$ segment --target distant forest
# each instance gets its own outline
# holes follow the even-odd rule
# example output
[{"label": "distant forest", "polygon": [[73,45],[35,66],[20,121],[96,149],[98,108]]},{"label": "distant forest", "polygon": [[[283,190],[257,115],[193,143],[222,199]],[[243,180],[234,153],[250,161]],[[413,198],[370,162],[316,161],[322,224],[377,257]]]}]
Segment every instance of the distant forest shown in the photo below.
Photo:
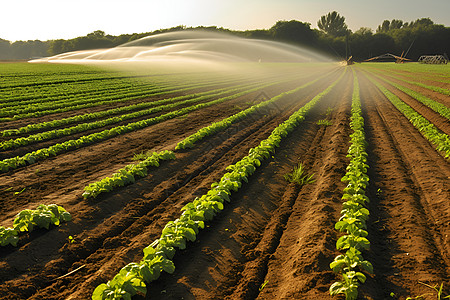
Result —
[{"label": "distant forest", "polygon": [[228,33],[242,37],[249,38],[279,41],[295,45],[305,46],[310,49],[319,51],[340,60],[351,55],[355,61],[362,61],[372,57],[387,53],[391,53],[400,56],[403,52],[406,57],[415,61],[422,55],[443,54],[447,55],[450,50],[450,27],[436,24],[429,18],[424,18],[408,23],[401,20],[383,21],[374,32],[369,28],[363,27],[354,32],[350,31],[345,23],[345,19],[335,11],[321,17],[318,22],[319,29],[312,29],[310,24],[294,20],[288,21],[279,21],[269,29],[238,31],[215,27],[193,27],[180,26],[143,33],[136,34],[123,34],[118,36],[108,35],[101,30],[95,31],[84,36],[66,40],[61,39],[45,41],[34,40],[11,42],[0,38],[0,60],[21,60],[54,55],[69,51],[108,48],[114,47],[143,37],[173,31],[203,29]]}]

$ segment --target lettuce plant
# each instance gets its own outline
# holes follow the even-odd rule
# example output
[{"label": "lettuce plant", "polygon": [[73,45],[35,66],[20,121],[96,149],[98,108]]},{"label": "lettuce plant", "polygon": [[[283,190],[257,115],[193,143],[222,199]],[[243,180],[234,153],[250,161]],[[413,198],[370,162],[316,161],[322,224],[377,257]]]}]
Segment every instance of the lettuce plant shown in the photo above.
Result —
[{"label": "lettuce plant", "polygon": [[71,214],[62,207],[55,204],[46,205],[42,204],[34,210],[27,209],[18,213],[13,223],[13,228],[5,228],[0,225],[0,245],[5,246],[9,244],[16,246],[19,238],[18,234],[22,232],[30,232],[36,228],[42,228],[49,229],[50,224],[58,226],[63,222],[67,222],[71,220]]}]

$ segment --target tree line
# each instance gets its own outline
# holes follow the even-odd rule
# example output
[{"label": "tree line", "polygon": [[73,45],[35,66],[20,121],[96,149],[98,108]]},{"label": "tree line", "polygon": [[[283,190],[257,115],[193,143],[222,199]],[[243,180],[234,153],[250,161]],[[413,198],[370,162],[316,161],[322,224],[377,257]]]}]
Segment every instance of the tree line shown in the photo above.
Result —
[{"label": "tree line", "polygon": [[66,40],[61,39],[45,41],[17,41],[13,43],[6,40],[0,39],[0,60],[17,59],[27,59],[54,55],[70,51],[106,48],[111,48],[147,36],[167,32],[192,29],[204,29],[228,33],[247,38],[253,38],[279,41],[295,45],[300,45],[329,55],[338,59],[343,59],[350,56],[356,61],[361,61],[387,53],[404,56],[416,61],[421,55],[434,54],[447,54],[450,50],[450,28],[443,25],[436,24],[429,18],[418,19],[409,23],[401,20],[384,20],[378,27],[374,33],[371,28],[363,27],[354,32],[348,29],[344,17],[333,11],[321,17],[317,24],[319,29],[311,29],[311,24],[295,20],[287,21],[278,21],[269,29],[238,31],[215,27],[192,27],[180,26],[137,34],[124,34],[116,36],[106,34],[100,30],[95,31],[84,36]]}]

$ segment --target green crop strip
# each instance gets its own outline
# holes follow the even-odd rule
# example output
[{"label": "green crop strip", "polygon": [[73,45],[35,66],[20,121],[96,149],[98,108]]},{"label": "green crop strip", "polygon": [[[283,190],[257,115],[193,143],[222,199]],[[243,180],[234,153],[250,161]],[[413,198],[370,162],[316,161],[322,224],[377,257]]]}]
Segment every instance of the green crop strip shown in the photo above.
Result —
[{"label": "green crop strip", "polygon": [[[448,68],[444,69],[439,65],[431,65],[409,64],[405,65],[389,64],[383,64],[374,63],[370,64],[362,64],[361,66],[365,68],[369,68],[375,70],[392,73],[403,76],[417,78],[419,74],[421,79],[440,82],[445,83],[450,83],[449,77],[449,73]],[[431,74],[433,76],[426,76]],[[400,72],[402,70],[405,72]]]},{"label": "green crop strip", "polygon": [[220,121],[212,123],[211,125],[203,128],[179,142],[175,148],[175,150],[190,148],[194,147],[194,143],[206,137],[216,133],[224,130],[230,126],[234,123],[263,108],[277,101],[281,98],[299,91],[300,90],[309,86],[326,76],[324,75],[313,80],[299,87],[289,91],[280,94],[268,100],[252,106],[251,107]]},{"label": "green crop strip", "polygon": [[0,162],[0,172],[6,172],[29,164],[33,164],[42,159],[60,154],[60,153],[80,148],[86,145],[101,141],[123,134],[148,127],[166,120],[181,116],[191,112],[197,110],[217,104],[239,97],[269,86],[276,84],[277,83],[269,83],[237,93],[233,95],[224,97],[208,102],[202,103],[187,107],[155,117],[104,130],[99,132],[84,136],[74,140],[71,140],[25,154],[24,156],[5,159]]},{"label": "green crop strip", "polygon": [[[428,85],[415,81],[406,80],[406,79],[390,74],[387,75],[389,76],[393,78],[410,84],[425,88],[429,90],[434,91],[440,93],[444,95],[450,95],[450,90],[434,86]],[[386,75],[384,71],[378,70],[367,70],[367,68],[365,68],[367,71],[373,74],[376,72],[384,76]],[[385,81],[384,77],[382,77]],[[450,83],[450,82],[446,82],[446,83]]]},{"label": "green crop strip", "polygon": [[161,86],[161,82],[157,84],[153,82],[144,84],[137,82],[111,79],[93,83],[89,82],[85,82],[76,84],[56,84],[53,86],[45,88],[34,88],[30,89],[22,88],[17,88],[9,90],[3,90],[0,94],[2,98],[0,103],[0,107],[10,107],[20,105],[26,105],[43,103],[53,101],[51,102],[56,102],[60,100],[93,96],[98,96],[106,93],[110,93],[113,90],[124,92],[134,89],[136,90],[138,85],[141,89],[150,87]]},{"label": "green crop strip", "polygon": [[[15,139],[5,141],[0,143],[0,148],[7,150],[16,148],[30,144],[58,137],[67,136],[85,131],[99,128],[127,120],[144,116],[163,111],[173,109],[179,106],[193,104],[218,96],[220,96],[241,90],[247,88],[246,86],[232,89],[224,89],[215,91],[215,93],[210,92],[202,93],[204,95],[198,97],[197,95],[193,94],[170,99],[166,99],[159,101],[142,103],[138,105],[133,105],[134,108],[139,108],[151,106],[156,106],[148,109],[142,110],[89,123],[82,123],[72,127],[53,130]],[[103,115],[104,112],[90,114],[90,118],[93,115]],[[177,99],[189,98],[187,100],[181,101],[174,101]],[[119,109],[115,109],[115,111],[124,110],[123,107]],[[164,105],[157,106],[155,105],[169,103]]]},{"label": "green crop strip", "polygon": [[361,251],[370,249],[370,241],[366,238],[368,234],[366,223],[369,217],[369,212],[366,206],[370,199],[364,194],[369,181],[367,173],[367,153],[365,149],[367,145],[365,138],[364,127],[364,120],[362,116],[360,97],[359,84],[353,69],[354,79],[354,86],[352,98],[352,111],[350,126],[353,132],[350,136],[351,138],[347,156],[351,159],[345,175],[341,180],[347,183],[347,187],[344,189],[342,199],[345,200],[339,221],[335,225],[335,229],[346,233],[337,240],[336,247],[339,250],[345,250],[345,254],[338,255],[330,265],[330,267],[335,273],[340,274],[342,279],[332,284],[329,290],[331,295],[344,294],[347,300],[356,300],[360,283],[365,283],[366,277],[361,271],[365,271],[369,273],[373,273],[373,268],[370,262],[363,259]]},{"label": "green crop strip", "polygon": [[395,95],[388,90],[383,86],[372,78],[369,76],[369,80],[377,86],[377,87],[388,99],[419,131],[423,136],[433,144],[438,152],[441,153],[448,161],[450,158],[450,140],[449,136],[443,133],[425,118],[408,105]]},{"label": "green crop strip", "polygon": [[35,210],[27,209],[19,212],[14,221],[12,228],[6,228],[0,225],[0,246],[5,246],[10,244],[16,247],[19,240],[18,234],[22,232],[29,232],[33,231],[35,227],[48,229],[51,224],[58,226],[62,222],[67,222],[71,220],[71,215],[62,207],[55,204],[46,205],[42,204]]},{"label": "green crop strip", "polygon": [[[327,75],[324,75],[309,82],[295,89],[280,94],[268,100],[252,106],[251,107],[221,121],[213,123],[209,126],[204,127],[192,135],[188,137],[176,145],[175,150],[190,148],[192,148],[194,143],[206,137],[225,129],[235,122],[257,111],[263,107],[278,100],[287,95],[291,94],[316,82]],[[130,164],[119,170],[110,177],[106,177],[96,182],[90,184],[84,188],[85,192],[83,194],[83,198],[96,198],[100,193],[112,191],[115,187],[121,187],[135,182],[135,177],[143,177],[147,176],[147,169],[143,170],[142,164],[147,160],[153,161],[153,159],[147,157],[147,155],[144,155],[144,161],[137,164]],[[165,159],[175,159],[175,155],[171,152],[163,151]],[[161,154],[154,153],[149,157],[154,156],[158,157]],[[156,162],[155,164],[149,164],[152,166],[156,166],[160,165]]]},{"label": "green crop strip", "polygon": [[112,280],[100,285],[93,291],[92,300],[130,299],[137,293],[146,294],[146,284],[159,278],[161,271],[172,273],[176,270],[172,260],[176,249],[185,249],[187,241],[194,241],[200,229],[204,228],[204,222],[212,220],[216,214],[224,209],[224,202],[231,202],[230,194],[239,190],[244,182],[248,182],[248,177],[252,175],[265,159],[269,158],[282,141],[286,137],[305,119],[305,115],[338,83],[345,73],[344,73],[326,89],[315,97],[272,131],[268,138],[260,142],[259,146],[249,150],[249,154],[236,163],[227,167],[228,172],[223,175],[219,182],[213,183],[210,190],[203,196],[195,199],[182,208],[181,217],[167,224],[162,231],[160,238],[147,247],[143,249],[144,256],[140,263],[131,263],[122,268]]},{"label": "green crop strip", "polygon": [[379,75],[372,73],[373,75],[382,80],[393,86],[399,90],[405,93],[433,110],[442,116],[448,119],[450,119],[450,108],[419,93],[408,88],[391,81]]},{"label": "green crop strip", "polygon": [[150,155],[140,162],[136,164],[130,164],[119,170],[110,177],[106,177],[96,182],[90,184],[84,188],[85,192],[81,195],[86,199],[91,198],[96,198],[99,194],[112,191],[113,189],[127,185],[136,181],[136,177],[143,177],[147,176],[148,167],[159,167],[159,160],[164,160],[175,159],[175,153],[166,150],[158,153],[154,152]]},{"label": "green crop strip", "polygon": [[0,121],[7,121],[42,116],[50,114],[59,113],[93,107],[101,105],[117,103],[138,99],[148,96],[157,96],[177,92],[182,92],[189,91],[194,89],[212,86],[218,83],[209,83],[207,84],[190,84],[177,89],[154,87],[144,91],[136,91],[123,94],[119,93],[112,95],[107,94],[96,99],[89,97],[83,100],[67,101],[63,101],[54,105],[52,103],[43,105],[32,105],[32,106],[17,110],[17,109],[6,111],[5,109],[0,115]]},{"label": "green crop strip", "polygon": [[[216,93],[224,92],[232,88],[220,88],[222,89],[217,89],[199,93],[186,95],[149,102],[144,102],[120,107],[98,112],[72,116],[67,118],[54,120],[45,122],[32,124],[16,129],[7,129],[1,132],[5,136],[11,136],[28,133],[39,130],[43,130],[66,125],[82,121],[86,121],[90,120],[118,114],[125,112],[136,110],[139,110],[151,107],[174,102],[180,100],[203,96]],[[128,99],[122,99],[125,101]]]},{"label": "green crop strip", "polygon": [[199,79],[195,80],[191,78],[188,80],[184,80],[179,77],[174,76],[171,80],[162,80],[147,82],[136,80],[114,80],[77,84],[72,84],[65,86],[55,84],[53,87],[44,89],[32,88],[27,94],[25,88],[20,88],[10,91],[10,95],[5,91],[0,91],[0,95],[2,98],[0,106],[4,108],[5,111],[14,109],[18,105],[22,107],[23,112],[31,112],[36,109],[36,104],[41,107],[47,106],[53,109],[55,105],[60,105],[77,101],[81,104],[90,99],[100,99],[112,96],[135,96],[152,92],[152,91],[164,89],[167,90],[174,90],[189,87],[206,87],[216,85],[242,83],[243,79],[208,78],[204,80]]}]

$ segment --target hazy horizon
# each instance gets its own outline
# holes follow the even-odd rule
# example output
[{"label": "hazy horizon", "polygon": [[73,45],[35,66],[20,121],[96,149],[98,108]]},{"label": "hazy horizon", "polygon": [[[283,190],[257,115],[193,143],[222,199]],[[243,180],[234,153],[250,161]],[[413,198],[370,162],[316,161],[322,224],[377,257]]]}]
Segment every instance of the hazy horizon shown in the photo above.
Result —
[{"label": "hazy horizon", "polygon": [[182,25],[190,27],[205,26],[214,26],[237,30],[268,29],[279,20],[297,20],[310,23],[312,28],[317,28],[317,22],[321,16],[335,10],[344,17],[349,28],[354,32],[362,27],[368,27],[374,30],[385,20],[399,19],[408,22],[421,18],[431,18],[435,23],[450,26],[450,19],[448,15],[450,8],[450,0],[433,0],[425,2],[416,0],[402,0],[394,1],[380,0],[376,2],[372,1],[343,0],[339,1],[327,0],[314,1],[310,0],[282,0],[278,1],[260,0],[251,0],[240,2],[236,0],[222,1],[193,0],[189,1],[175,0],[160,1],[152,0],[131,0],[127,1],[113,0],[101,0],[93,1],[81,0],[74,2],[70,1],[44,0],[39,1],[17,0],[0,4],[0,8],[4,13],[0,21],[0,38],[11,41],[24,40],[35,40],[70,39],[85,35],[96,30],[101,30],[108,34],[115,35],[147,32]]}]

